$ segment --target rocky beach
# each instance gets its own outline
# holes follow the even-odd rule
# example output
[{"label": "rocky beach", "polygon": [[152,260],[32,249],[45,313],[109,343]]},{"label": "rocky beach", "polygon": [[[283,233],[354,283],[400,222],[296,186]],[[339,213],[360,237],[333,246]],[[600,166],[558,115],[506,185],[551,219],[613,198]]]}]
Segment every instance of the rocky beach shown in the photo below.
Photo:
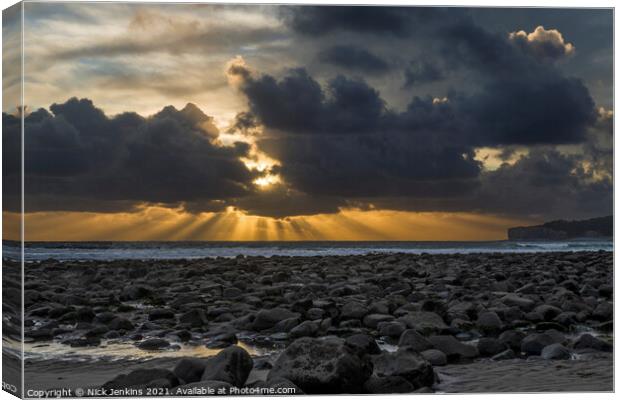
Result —
[{"label": "rocky beach", "polygon": [[[613,252],[595,252],[472,254],[375,254],[342,256],[209,258],[194,260],[39,261],[25,264],[26,389],[47,390],[58,388],[105,390],[107,394],[178,395],[257,393],[275,394],[550,391],[613,391]],[[19,278],[8,268],[4,280],[5,288],[14,286]],[[16,332],[5,329],[5,343]]]}]

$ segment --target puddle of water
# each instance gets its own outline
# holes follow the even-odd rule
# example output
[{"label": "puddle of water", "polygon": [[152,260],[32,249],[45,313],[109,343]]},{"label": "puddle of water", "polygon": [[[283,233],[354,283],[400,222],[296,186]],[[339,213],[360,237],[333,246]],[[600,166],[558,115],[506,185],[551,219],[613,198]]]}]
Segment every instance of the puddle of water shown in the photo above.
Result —
[{"label": "puddle of water", "polygon": [[[132,360],[141,359],[195,357],[203,358],[216,355],[224,349],[210,349],[200,344],[196,345],[173,343],[169,349],[149,351],[140,349],[132,342],[114,341],[110,340],[98,346],[86,347],[71,347],[54,341],[24,343],[25,359],[30,360],[50,360],[94,361],[99,359],[114,360]],[[240,341],[237,346],[244,348],[251,356],[260,356],[269,354],[270,350],[259,348]]]}]

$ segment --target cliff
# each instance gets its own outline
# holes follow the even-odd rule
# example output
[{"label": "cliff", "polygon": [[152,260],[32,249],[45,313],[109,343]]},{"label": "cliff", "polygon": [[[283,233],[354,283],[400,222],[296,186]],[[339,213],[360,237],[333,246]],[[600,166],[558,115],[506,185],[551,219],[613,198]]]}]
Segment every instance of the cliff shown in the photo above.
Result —
[{"label": "cliff", "polygon": [[586,238],[609,237],[613,237],[613,216],[603,217],[577,221],[571,221],[559,220],[545,223],[541,225],[525,227],[514,227],[508,229],[508,240],[561,240],[579,238]]}]

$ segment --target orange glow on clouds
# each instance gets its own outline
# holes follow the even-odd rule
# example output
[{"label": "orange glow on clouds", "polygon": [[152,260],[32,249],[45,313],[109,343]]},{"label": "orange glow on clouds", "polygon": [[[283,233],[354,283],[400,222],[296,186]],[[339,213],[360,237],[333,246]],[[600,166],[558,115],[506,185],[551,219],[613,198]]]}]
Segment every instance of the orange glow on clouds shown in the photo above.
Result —
[{"label": "orange glow on clouds", "polygon": [[[248,215],[232,209],[225,212],[192,214],[183,210],[160,207],[144,207],[135,212],[121,213],[55,212],[28,213],[25,217],[25,240],[30,241],[98,241],[157,240],[162,241],[193,240],[236,241],[360,240],[456,241],[463,240],[506,240],[506,228],[513,226],[538,222],[469,213],[409,212],[381,210],[362,211],[358,210],[344,210],[335,214],[324,214],[278,219]],[[19,214],[5,212],[3,216],[5,239],[16,239],[12,232],[18,231]]]}]

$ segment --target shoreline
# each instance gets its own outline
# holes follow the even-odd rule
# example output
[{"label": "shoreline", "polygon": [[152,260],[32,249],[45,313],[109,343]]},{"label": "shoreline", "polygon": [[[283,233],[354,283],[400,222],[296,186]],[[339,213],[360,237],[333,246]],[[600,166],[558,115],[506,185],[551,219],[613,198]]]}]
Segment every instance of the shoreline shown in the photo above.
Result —
[{"label": "shoreline", "polygon": [[[68,262],[46,261],[29,263],[26,272],[26,334],[33,349],[51,346],[50,357],[72,349],[95,349],[103,355],[114,348],[108,342],[123,343],[125,349],[161,353],[161,357],[114,362],[116,375],[153,366],[173,374],[156,384],[174,388],[205,381],[206,371],[191,379],[177,371],[180,355],[197,361],[197,370],[216,359],[220,368],[244,358],[241,377],[218,377],[215,381],[238,385],[246,372],[242,385],[274,385],[285,381],[306,393],[396,393],[421,391],[497,391],[498,373],[523,373],[530,369],[540,369],[541,385],[552,390],[557,376],[557,390],[565,390],[560,383],[576,379],[571,390],[579,390],[578,370],[585,368],[593,371],[583,382],[584,388],[612,389],[613,385],[605,370],[613,368],[608,332],[613,329],[613,252],[588,252],[490,253],[417,255],[401,253],[339,256],[249,257],[143,261],[131,260]],[[102,359],[91,363],[60,361],[56,368],[49,366],[51,360],[27,361],[29,381],[52,385],[55,378],[83,367],[92,374],[89,385],[151,385],[151,381],[120,381],[99,371],[107,363]],[[268,355],[251,355],[237,345],[238,341],[258,347],[277,349]],[[570,360],[592,347],[599,358]],[[446,383],[453,374],[468,378],[467,382]],[[330,365],[340,371],[342,376],[328,372]],[[292,365],[306,365],[305,372],[296,370]],[[415,369],[401,370],[403,365],[416,365]],[[193,355],[187,346],[202,349]],[[347,361],[335,354],[347,354]]]}]

